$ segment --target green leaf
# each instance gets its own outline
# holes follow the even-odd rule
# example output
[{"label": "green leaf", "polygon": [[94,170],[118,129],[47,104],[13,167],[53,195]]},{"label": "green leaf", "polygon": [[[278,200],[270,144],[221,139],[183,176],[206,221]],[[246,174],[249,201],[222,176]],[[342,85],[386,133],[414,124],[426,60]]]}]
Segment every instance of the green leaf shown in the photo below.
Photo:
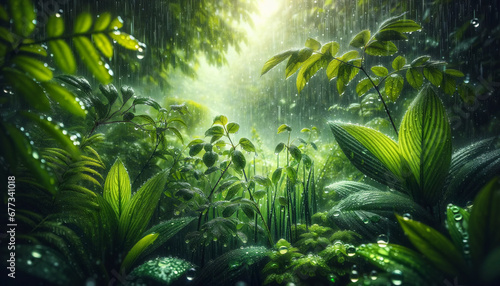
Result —
[{"label": "green leaf", "polygon": [[406,58],[402,56],[399,56],[395,58],[392,63],[392,68],[396,71],[398,71],[402,69],[406,63]]},{"label": "green leaf", "polygon": [[63,40],[52,40],[48,42],[48,47],[52,52],[54,56],[54,60],[56,64],[62,71],[66,73],[71,74],[75,73],[76,69],[76,61],[72,52],[68,44]]},{"label": "green leaf", "polygon": [[133,105],[146,105],[150,106],[159,111],[161,108],[161,107],[156,101],[151,98],[147,97],[137,97],[139,98],[135,98],[133,102]]},{"label": "green leaf", "polygon": [[85,117],[86,113],[85,109],[82,107],[78,101],[76,101],[75,96],[65,88],[58,84],[51,82],[43,82],[41,84],[49,96],[63,108],[68,111],[77,116],[81,117]]},{"label": "green leaf", "polygon": [[401,19],[399,20],[393,21],[383,24],[380,28],[381,31],[393,30],[401,33],[412,32],[417,31],[421,29],[421,26],[414,21],[409,19]]},{"label": "green leaf", "polygon": [[189,154],[190,156],[194,156],[198,154],[203,148],[203,144],[197,144],[190,146]]},{"label": "green leaf", "polygon": [[391,101],[395,102],[399,97],[403,88],[404,82],[404,78],[399,74],[392,74],[392,75],[386,78],[385,85],[385,92],[387,96]]},{"label": "green leaf", "polygon": [[388,69],[382,66],[373,66],[371,69],[372,72],[377,76],[383,77],[388,75]]},{"label": "green leaf", "polygon": [[292,129],[289,125],[285,124],[283,124],[279,126],[278,129],[277,134],[279,134],[285,131],[291,132],[292,130]]},{"label": "green leaf", "polygon": [[272,177],[272,181],[275,186],[279,181],[281,178],[283,168],[280,167],[278,168],[273,172]]},{"label": "green leaf", "polygon": [[336,59],[333,59],[328,65],[326,71],[329,80],[331,80],[336,77],[337,77],[339,71],[340,65],[345,65],[341,62],[347,62],[358,57],[359,53],[356,49],[351,51],[347,52],[341,56]]},{"label": "green leaf", "polygon": [[62,147],[65,150],[75,159],[80,158],[80,151],[78,147],[74,145],[72,140],[67,136],[67,132],[59,127],[59,125],[53,123],[45,119],[41,119],[40,116],[34,114],[29,112],[22,112],[23,116],[29,119],[38,126],[41,130],[45,131],[48,135],[57,141]]},{"label": "green leaf", "polygon": [[296,170],[292,167],[291,166],[287,166],[286,169],[286,174],[288,178],[292,183],[293,184],[295,184],[297,179],[297,174]]},{"label": "green leaf", "polygon": [[347,64],[343,64],[339,67],[338,71],[337,88],[340,95],[342,95],[345,89],[345,88],[354,77],[359,73],[360,69],[358,68],[361,64],[361,59],[355,59],[347,61]]},{"label": "green leaf", "polygon": [[108,37],[102,34],[93,34],[92,37],[93,40],[97,49],[107,58],[111,58],[113,55],[113,47]]},{"label": "green leaf", "polygon": [[160,172],[146,182],[134,195],[130,201],[126,204],[119,221],[119,228],[118,235],[121,239],[123,244],[126,249],[132,246],[141,236],[148,225],[152,215],[164,190],[164,186],[168,180],[168,176],[169,170],[167,169]]},{"label": "green leaf", "polygon": [[402,33],[398,31],[392,30],[383,30],[385,31],[381,31],[375,34],[375,39],[379,41],[387,41],[406,40],[407,38],[407,36]]},{"label": "green leaf", "polygon": [[[391,281],[401,281],[402,285],[410,284],[417,285],[432,285],[436,281],[443,281],[444,279],[434,267],[418,253],[413,250],[403,246],[393,244],[389,244],[385,246],[380,246],[373,243],[372,243],[357,247],[356,254],[362,257],[373,265],[381,269],[390,274],[388,283],[392,285]],[[401,278],[393,279],[397,277],[391,276],[399,272],[403,273],[402,274]],[[383,274],[382,274],[375,280],[380,281]]]},{"label": "green leaf", "polygon": [[298,51],[293,52],[290,58],[287,63],[287,65],[285,71],[285,77],[288,78],[292,75],[301,67],[303,62],[307,60],[312,54],[313,50],[309,48],[304,48]]},{"label": "green leaf", "polygon": [[363,47],[367,44],[370,39],[371,34],[370,31],[371,30],[364,30],[355,35],[354,38],[350,41],[349,45],[354,47],[359,48]]},{"label": "green leaf", "polygon": [[25,38],[29,37],[34,30],[36,26],[35,24],[36,16],[35,8],[33,2],[29,0],[9,0],[8,4],[10,15],[11,15],[15,33]]},{"label": "green leaf", "polygon": [[438,68],[431,66],[426,66],[428,67],[424,67],[423,72],[424,75],[434,86],[439,87],[443,78],[443,74]]},{"label": "green leaf", "polygon": [[145,236],[135,244],[132,248],[127,254],[120,267],[120,269],[121,273],[125,273],[129,271],[130,268],[137,259],[145,250],[148,247],[158,238],[159,234],[157,233],[155,234],[150,234]]},{"label": "green leaf", "polygon": [[164,244],[192,222],[197,218],[195,217],[181,217],[179,218],[171,219],[160,223],[154,226],[149,229],[143,234],[144,236],[152,234],[159,234],[158,238],[142,253],[141,258],[153,252]]},{"label": "green leaf", "polygon": [[231,204],[227,206],[226,206],[222,212],[223,217],[226,218],[230,217],[231,216],[240,208],[239,204]]},{"label": "green leaf", "polygon": [[398,220],[405,233],[414,246],[432,262],[437,268],[451,276],[458,276],[466,272],[467,267],[466,267],[464,259],[450,240],[436,230],[420,222],[415,221],[397,215]]},{"label": "green leaf", "polygon": [[453,95],[457,89],[456,84],[455,78],[447,74],[444,74],[443,77],[442,87],[445,93],[449,95]]},{"label": "green leaf", "polygon": [[292,144],[289,148],[289,151],[292,157],[298,162],[301,160],[302,154],[302,153],[298,147]]},{"label": "green leaf", "polygon": [[[159,257],[152,259],[145,262],[136,268],[130,273],[130,277],[134,277],[142,283],[149,285],[159,284],[160,285],[168,285],[183,284],[192,273],[196,267],[194,264],[183,259],[172,257]],[[150,249],[150,246],[146,251]],[[160,238],[156,240],[157,242]]]},{"label": "green leaf", "polygon": [[246,160],[245,157],[241,151],[235,150],[231,156],[234,165],[238,170],[242,170],[244,169],[246,164]]},{"label": "green leaf", "polygon": [[41,86],[34,81],[33,78],[29,77],[23,73],[16,69],[10,68],[4,68],[4,73],[3,74],[7,80],[8,84],[10,84],[16,92],[22,96],[31,106],[38,110],[42,111],[46,111],[50,110],[50,103],[43,90]]},{"label": "green leaf", "polygon": [[40,45],[32,44],[30,45],[26,45],[19,47],[19,51],[45,57],[47,56],[47,52],[45,48]]},{"label": "green leaf", "polygon": [[121,29],[123,26],[123,21],[121,17],[119,16],[118,16],[114,18],[109,25],[109,28],[115,30]]},{"label": "green leaf", "polygon": [[263,186],[270,186],[271,184],[271,180],[269,180],[269,178],[259,175],[255,175],[253,179],[259,184]]},{"label": "green leaf", "polygon": [[357,96],[361,96],[368,92],[368,91],[374,87],[369,78],[365,78],[360,81],[359,82],[356,87],[356,93],[359,95]]},{"label": "green leaf", "polygon": [[123,105],[124,104],[129,101],[128,100],[134,96],[135,92],[133,88],[129,86],[124,85],[123,87],[122,85],[120,89],[121,91],[123,101]]},{"label": "green leaf", "polygon": [[108,27],[111,22],[112,18],[111,17],[111,13],[107,12],[105,12],[97,16],[97,18],[94,24],[94,31],[105,31]]},{"label": "green leaf", "polygon": [[86,12],[83,12],[77,16],[75,22],[74,29],[74,33],[77,34],[81,33],[85,33],[91,28],[92,24],[92,17],[90,13]]},{"label": "green leaf", "polygon": [[19,69],[24,71],[31,75],[34,78],[39,81],[47,81],[51,80],[53,76],[52,72],[45,64],[40,61],[28,56],[18,55],[13,58],[12,61]]},{"label": "green leaf", "polygon": [[333,57],[337,54],[340,47],[340,45],[336,42],[332,41],[324,45],[323,46],[321,49],[321,53],[325,55],[329,55]]},{"label": "green leaf", "polygon": [[453,69],[446,69],[445,72],[448,75],[455,77],[463,77],[465,76],[461,71]]},{"label": "green leaf", "polygon": [[402,190],[401,179],[402,181],[402,172],[401,157],[396,143],[380,132],[367,127],[349,124],[343,124],[330,122],[329,125],[339,145],[346,156],[356,168],[369,177],[392,188]]},{"label": "green leaf", "polygon": [[305,45],[306,47],[311,49],[315,51],[319,50],[321,47],[321,43],[314,39],[310,38],[309,37],[306,41]]},{"label": "green leaf", "polygon": [[388,56],[392,55],[398,51],[397,46],[396,48],[395,44],[390,41],[373,41],[367,46],[366,46],[365,50],[366,54],[372,55],[375,56]]},{"label": "green leaf", "polygon": [[98,86],[101,92],[106,98],[108,101],[108,105],[111,106],[113,105],[116,100],[119,96],[118,92],[116,88],[113,84],[103,85],[102,84]]},{"label": "green leaf", "polygon": [[249,139],[245,138],[241,138],[239,141],[239,143],[244,150],[248,152],[256,152],[255,146],[254,145]]},{"label": "green leaf", "polygon": [[239,129],[240,128],[239,124],[232,122],[227,125],[227,129],[228,133],[236,133]]},{"label": "green leaf", "polygon": [[327,63],[326,57],[322,54],[314,54],[306,60],[302,65],[300,70],[297,76],[296,84],[298,92],[300,93],[312,76],[318,72],[322,68],[326,67]]},{"label": "green leaf", "polygon": [[57,14],[50,16],[48,20],[46,29],[47,35],[49,38],[58,37],[62,36],[65,28],[64,21],[58,14]]},{"label": "green leaf", "polygon": [[208,151],[210,152],[206,152],[203,156],[203,161],[206,166],[209,167],[213,166],[218,159],[218,154],[212,151]]},{"label": "green leaf", "polygon": [[460,252],[464,253],[468,252],[469,242],[469,236],[468,229],[470,213],[465,210],[455,205],[449,204],[446,211],[446,225],[452,241],[457,248]]},{"label": "green leaf", "polygon": [[172,132],[181,142],[181,144],[184,144],[184,140],[182,135],[178,129],[174,127],[167,127],[166,130],[168,130]]},{"label": "green leaf", "polygon": [[114,40],[121,46],[127,49],[137,51],[141,51],[143,50],[145,45],[134,38],[134,36],[116,30],[108,34]]},{"label": "green leaf", "polygon": [[469,228],[471,252],[473,263],[476,267],[482,264],[490,253],[500,247],[500,230],[498,226],[500,225],[500,181],[498,176],[492,180],[485,186],[483,188],[474,200],[469,222]]},{"label": "green leaf", "polygon": [[73,38],[73,42],[76,49],[80,55],[82,60],[96,78],[103,84],[109,84],[112,80],[112,72],[108,65],[103,62],[98,52],[87,37],[80,36]]},{"label": "green leaf", "polygon": [[228,122],[228,120],[226,116],[224,115],[219,115],[215,117],[212,125],[219,124],[225,126]]},{"label": "green leaf", "polygon": [[421,72],[417,69],[415,68],[411,68],[407,70],[406,74],[406,78],[409,84],[415,89],[420,89],[423,83],[423,76]]},{"label": "green leaf", "polygon": [[404,235],[402,234],[398,225],[394,223],[394,213],[407,213],[414,217],[428,221],[431,219],[426,210],[416,203],[408,196],[397,192],[383,191],[372,186],[362,183],[358,183],[358,185],[364,185],[364,189],[352,192],[342,199],[328,211],[327,217],[329,222],[339,228],[352,230],[361,235],[368,241],[375,241],[380,233],[391,233],[390,239],[394,242],[404,240]]},{"label": "green leaf", "polygon": [[126,205],[129,201],[131,196],[131,186],[129,176],[127,171],[121,160],[118,158],[113,165],[107,175],[104,186],[103,192],[103,196],[113,209],[117,217],[119,219]]},{"label": "green leaf", "polygon": [[288,58],[292,55],[292,53],[297,52],[298,51],[289,50],[276,55],[267,61],[264,65],[261,72],[261,76],[268,72],[269,71],[277,65]]},{"label": "green leaf", "polygon": [[277,144],[277,147],[276,145],[274,153],[277,154],[278,154],[284,149],[285,145],[285,144],[281,142],[282,143]]},{"label": "green leaf", "polygon": [[417,67],[421,66],[428,61],[431,57],[426,55],[418,57],[411,62],[411,67]]},{"label": "green leaf", "polygon": [[400,127],[399,142],[400,152],[407,162],[420,188],[419,194],[428,205],[434,205],[441,198],[442,192],[442,185],[447,174],[451,159],[451,131],[446,112],[442,103],[430,86],[426,86],[420,92],[410,106],[404,117]]},{"label": "green leaf", "polygon": [[217,126],[213,126],[207,130],[206,129],[205,136],[222,136],[224,135],[224,131],[223,127],[216,125]]}]

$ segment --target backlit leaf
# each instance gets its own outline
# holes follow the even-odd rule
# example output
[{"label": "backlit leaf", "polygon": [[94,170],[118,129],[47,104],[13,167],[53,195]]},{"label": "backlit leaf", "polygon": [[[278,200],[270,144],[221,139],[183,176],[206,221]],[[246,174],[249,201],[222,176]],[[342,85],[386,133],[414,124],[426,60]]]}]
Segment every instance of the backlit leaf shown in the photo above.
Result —
[{"label": "backlit leaf", "polygon": [[461,71],[453,69],[446,69],[445,72],[448,75],[455,77],[463,77],[465,76]]},{"label": "backlit leaf", "polygon": [[309,48],[304,48],[298,51],[294,51],[291,56],[287,63],[286,69],[285,72],[285,77],[288,78],[292,75],[302,66],[303,62],[307,60],[312,54],[313,50]]},{"label": "backlit leaf", "polygon": [[227,125],[227,129],[228,133],[236,133],[239,129],[239,124],[232,122],[228,124]]},{"label": "backlit leaf", "polygon": [[403,57],[403,56],[399,56],[395,58],[392,63],[392,66],[394,70],[398,71],[402,69],[406,63],[406,58]]},{"label": "backlit leaf", "polygon": [[286,124],[283,124],[278,127],[278,131],[277,134],[279,134],[285,131],[291,132],[292,131],[291,127]]},{"label": "backlit leaf", "polygon": [[93,34],[92,37],[96,47],[105,57],[110,58],[113,56],[113,47],[109,39],[106,35],[102,34]]},{"label": "backlit leaf", "polygon": [[357,84],[356,89],[356,94],[357,92],[358,96],[361,96],[368,92],[370,89],[374,87],[369,78],[364,78]]},{"label": "backlit leaf", "polygon": [[79,54],[82,60],[96,78],[103,84],[109,84],[112,80],[112,72],[108,65],[103,62],[98,52],[95,48],[92,43],[87,37],[80,36],[73,38],[73,42],[75,47]]},{"label": "backlit leaf", "polygon": [[129,270],[130,270],[130,268],[136,260],[146,249],[148,247],[158,238],[159,234],[155,233],[156,234],[149,234],[145,236],[137,242],[127,254],[124,259],[120,267],[122,273],[124,273]]},{"label": "backlit leaf", "polygon": [[53,76],[52,72],[45,64],[38,60],[28,56],[18,55],[13,58],[11,62],[15,63],[18,68],[28,73],[34,78],[39,81],[46,81],[51,80]]},{"label": "backlit leaf", "polygon": [[118,158],[113,165],[107,175],[104,186],[103,192],[103,196],[110,205],[119,219],[126,205],[129,201],[131,197],[131,185],[129,176],[127,171],[121,160]]},{"label": "backlit leaf", "polygon": [[322,68],[326,67],[327,61],[324,55],[320,54],[314,54],[310,57],[304,62],[297,76],[296,84],[298,92],[300,93],[312,76],[318,72]]},{"label": "backlit leaf", "polygon": [[65,88],[58,84],[51,82],[44,82],[41,84],[49,96],[63,108],[77,116],[85,117],[86,113],[78,101],[76,101],[75,96]]},{"label": "backlit leaf", "polygon": [[65,27],[64,22],[64,21],[61,17],[56,15],[51,15],[48,20],[46,31],[49,38],[53,37],[57,37],[61,36],[64,32]]},{"label": "backlit leaf", "polygon": [[76,62],[73,53],[70,48],[68,44],[63,40],[52,40],[48,42],[48,47],[52,52],[54,56],[54,60],[57,66],[64,72],[69,74],[73,74],[76,70]]},{"label": "backlit leaf", "polygon": [[373,66],[372,68],[371,66],[371,71],[377,76],[383,77],[387,75],[388,75],[388,69],[382,66]]},{"label": "backlit leaf", "polygon": [[240,170],[244,169],[246,165],[246,161],[245,157],[241,151],[235,150],[231,156],[233,164],[236,168]]},{"label": "backlit leaf", "polygon": [[92,17],[90,13],[86,12],[83,12],[77,16],[75,22],[74,29],[74,33],[84,33],[88,31],[91,28],[92,24]]},{"label": "backlit leaf", "polygon": [[370,30],[363,30],[353,37],[353,38],[348,45],[358,48],[364,47],[369,40],[371,35],[370,32]]},{"label": "backlit leaf", "polygon": [[120,31],[114,31],[108,34],[118,43],[118,44],[127,49],[133,50],[136,51],[141,51],[145,45],[141,43],[131,35],[124,33]]},{"label": "backlit leaf", "polygon": [[337,54],[340,47],[340,45],[336,42],[332,41],[324,45],[323,46],[321,49],[321,53],[325,55],[329,55],[333,57]]},{"label": "backlit leaf", "polygon": [[418,57],[411,62],[411,67],[418,67],[425,63],[426,62],[432,57],[426,55]]},{"label": "backlit leaf", "polygon": [[390,30],[397,31],[402,33],[411,32],[417,31],[421,29],[421,26],[414,21],[409,19],[401,19],[399,20],[398,20],[387,23],[380,27],[380,30],[383,31]]},{"label": "backlit leaf", "polygon": [[11,15],[15,33],[23,37],[27,37],[31,35],[35,28],[35,23],[36,17],[35,8],[33,2],[29,0],[9,0],[8,4],[10,15]]},{"label": "backlit leaf", "polygon": [[255,146],[254,145],[249,139],[245,138],[241,138],[239,141],[240,146],[246,151],[249,152],[256,152]]},{"label": "backlit leaf", "polygon": [[286,174],[288,178],[292,183],[293,184],[295,184],[297,179],[297,174],[296,170],[292,167],[291,166],[287,166],[286,169]]},{"label": "backlit leaf", "polygon": [[342,62],[347,62],[350,60],[357,58],[359,54],[359,52],[355,50],[347,52],[337,59],[333,59],[328,65],[326,71],[329,80],[331,80],[336,77],[337,77],[339,70],[340,65],[341,65],[345,64]]},{"label": "backlit leaf", "polygon": [[319,50],[321,47],[321,43],[314,39],[310,38],[309,37],[306,41],[305,46],[315,51]]},{"label": "backlit leaf", "polygon": [[106,12],[99,15],[98,16],[94,24],[94,31],[102,31],[106,30],[111,22],[112,18],[111,17],[111,13],[107,12]]},{"label": "backlit leaf", "polygon": [[406,40],[407,38],[407,36],[402,33],[398,31],[392,30],[384,30],[375,34],[375,39],[377,39],[379,41],[389,41],[402,40]]},{"label": "backlit leaf", "polygon": [[228,122],[228,120],[226,116],[224,115],[219,115],[215,117],[213,121],[212,125],[217,124],[219,124],[225,126]]},{"label": "backlit leaf", "polygon": [[289,50],[276,55],[267,61],[264,65],[261,72],[261,76],[263,75],[280,63],[288,58],[293,54],[291,53],[298,52],[296,51]]},{"label": "backlit leaf", "polygon": [[425,86],[420,92],[410,106],[404,117],[400,127],[399,142],[400,153],[408,163],[411,171],[419,186],[419,193],[426,204],[434,205],[441,196],[443,191],[442,187],[451,161],[451,131],[446,112],[442,103],[431,87]]},{"label": "backlit leaf", "polygon": [[43,90],[41,86],[35,82],[32,78],[17,70],[12,68],[4,68],[4,75],[8,82],[13,88],[19,94],[33,107],[39,110],[44,111],[50,110],[50,103]]},{"label": "backlit leaf", "polygon": [[387,96],[391,101],[395,102],[398,98],[400,95],[403,88],[404,82],[404,78],[399,74],[393,74],[387,78],[385,82],[385,92]]}]

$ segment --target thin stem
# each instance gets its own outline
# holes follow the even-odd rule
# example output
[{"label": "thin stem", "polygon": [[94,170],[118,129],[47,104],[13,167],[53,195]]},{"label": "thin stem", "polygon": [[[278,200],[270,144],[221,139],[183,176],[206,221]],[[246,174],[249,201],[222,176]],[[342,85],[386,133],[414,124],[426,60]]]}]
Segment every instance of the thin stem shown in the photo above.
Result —
[{"label": "thin stem", "polygon": [[142,174],[146,167],[152,159],[161,141],[159,137],[161,136],[157,135],[156,137],[157,143],[155,147],[150,156],[146,162],[143,166],[140,172],[135,178],[132,184],[132,187],[135,184],[138,179]]},{"label": "thin stem", "polygon": [[378,87],[373,81],[366,71],[363,66],[359,67],[358,67],[367,77],[370,81],[373,86],[376,90],[379,96],[379,97],[383,104],[387,115],[388,115],[390,121],[396,134],[397,137],[398,135],[398,131],[393,120],[386,103],[381,94]]}]

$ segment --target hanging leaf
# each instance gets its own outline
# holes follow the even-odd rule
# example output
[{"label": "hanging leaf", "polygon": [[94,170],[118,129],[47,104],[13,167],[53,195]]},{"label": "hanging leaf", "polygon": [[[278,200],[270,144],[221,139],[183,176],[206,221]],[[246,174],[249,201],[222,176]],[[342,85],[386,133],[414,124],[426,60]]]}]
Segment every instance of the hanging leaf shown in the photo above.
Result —
[{"label": "hanging leaf", "polygon": [[289,148],[289,151],[292,157],[298,162],[301,160],[302,154],[302,153],[298,147],[292,144]]},{"label": "hanging leaf", "polygon": [[97,18],[94,24],[94,31],[105,31],[108,27],[111,22],[112,18],[111,17],[111,13],[107,12],[105,12],[97,16]]},{"label": "hanging leaf", "polygon": [[492,180],[485,186],[483,188],[474,200],[469,222],[469,228],[471,252],[473,260],[473,265],[477,266],[481,265],[492,252],[500,247],[500,230],[498,226],[500,225],[500,181],[497,176],[496,178]]},{"label": "hanging leaf", "polygon": [[359,52],[355,50],[347,52],[337,59],[333,59],[328,65],[326,71],[329,80],[331,80],[336,77],[337,77],[339,70],[340,65],[344,65],[343,64],[342,62],[346,62],[353,59],[357,58],[359,54]]},{"label": "hanging leaf", "polygon": [[113,55],[113,47],[108,37],[102,34],[93,34],[92,37],[93,40],[97,49],[107,58],[111,58]]},{"label": "hanging leaf", "polygon": [[388,75],[388,69],[382,66],[373,66],[372,68],[371,66],[371,70],[376,76],[383,77],[384,77]]},{"label": "hanging leaf", "polygon": [[440,70],[433,66],[426,66],[428,67],[424,67],[423,72],[424,75],[434,86],[439,87],[443,78],[443,74]]},{"label": "hanging leaf", "polygon": [[245,138],[241,138],[239,141],[239,143],[244,150],[248,152],[256,152],[255,146],[254,145],[249,139]]},{"label": "hanging leaf", "polygon": [[461,71],[453,69],[446,69],[445,72],[448,75],[455,77],[463,77],[465,76]]},{"label": "hanging leaf", "polygon": [[[52,51],[54,56],[54,60],[56,64],[62,71],[66,73],[71,74],[75,73],[76,69],[76,62],[73,53],[70,48],[68,44],[63,40],[52,40],[48,41],[48,48]],[[50,17],[48,23],[50,24],[52,17]],[[56,19],[60,19],[55,17],[54,17]]]},{"label": "hanging leaf", "polygon": [[315,51],[319,50],[321,47],[321,43],[314,39],[310,38],[309,37],[306,41],[305,46]]},{"label": "hanging leaf", "polygon": [[89,39],[80,35],[79,37],[74,37],[73,40],[74,45],[80,56],[82,60],[87,66],[94,76],[103,84],[109,84],[112,80],[112,72],[108,65],[103,62],[98,52],[94,47]]},{"label": "hanging leaf", "polygon": [[18,55],[11,60],[19,69],[24,71],[31,75],[33,78],[39,81],[47,81],[51,80],[53,76],[52,72],[45,64],[40,61],[28,56]]},{"label": "hanging leaf", "polygon": [[416,89],[420,89],[423,83],[423,76],[419,70],[415,68],[411,68],[407,70],[406,74],[406,78],[408,82],[412,87]]},{"label": "hanging leaf", "polygon": [[336,42],[332,41],[324,45],[323,46],[321,49],[321,53],[325,55],[328,55],[333,57],[337,54],[340,47],[340,45]]},{"label": "hanging leaf", "polygon": [[36,18],[36,14],[34,5],[32,1],[28,0],[9,0],[8,4],[10,15],[11,15],[15,33],[25,38],[29,37],[35,28]]},{"label": "hanging leaf", "polygon": [[404,83],[404,79],[401,75],[397,74],[393,74],[387,78],[385,82],[385,92],[387,96],[391,101],[395,102],[399,97],[402,91]]},{"label": "hanging leaf", "polygon": [[443,192],[442,186],[446,177],[451,159],[451,131],[446,112],[443,105],[438,97],[430,86],[425,86],[412,103],[404,117],[400,127],[399,142],[400,152],[407,162],[416,180],[420,187],[420,193],[423,197],[424,201],[429,205],[434,205],[440,198]]},{"label": "hanging leaf", "polygon": [[347,64],[342,64],[339,68],[338,70],[337,87],[339,94],[342,95],[345,90],[346,87],[349,83],[359,72],[360,71],[361,59],[355,59],[347,62]]},{"label": "hanging leaf", "polygon": [[354,38],[350,41],[349,45],[354,47],[359,48],[363,47],[367,44],[370,39],[371,33],[370,35],[370,30],[364,30],[355,35]]},{"label": "hanging leaf", "polygon": [[103,197],[110,205],[119,219],[126,205],[129,201],[131,196],[131,185],[128,173],[125,167],[120,159],[118,158],[113,165],[108,173],[104,186],[103,193]]},{"label": "hanging leaf", "polygon": [[356,94],[357,92],[358,96],[361,96],[368,92],[368,91],[374,87],[372,83],[369,78],[364,78],[357,84],[356,89]]},{"label": "hanging leaf", "polygon": [[299,52],[295,50],[289,50],[276,55],[267,61],[264,65],[261,71],[261,76],[268,72],[269,71],[277,65],[283,61],[287,59],[294,53]]},{"label": "hanging leaf", "polygon": [[402,69],[406,63],[406,58],[403,57],[403,56],[399,56],[395,58],[392,63],[392,66],[395,71],[398,71]]},{"label": "hanging leaf", "polygon": [[169,170],[167,169],[160,172],[150,179],[139,189],[125,206],[119,220],[119,227],[118,236],[120,237],[125,248],[131,247],[139,239],[149,223],[149,221],[164,190],[164,187],[168,179]]},{"label": "hanging leaf", "polygon": [[467,267],[463,258],[452,242],[436,230],[420,222],[396,215],[398,220],[405,233],[414,246],[432,262],[434,266],[451,276],[456,276],[466,272]]},{"label": "hanging leaf", "polygon": [[414,21],[409,19],[402,19],[391,22],[392,21],[381,26],[379,30],[384,31],[391,30],[403,33],[417,31],[421,29],[421,26]]},{"label": "hanging leaf", "polygon": [[304,48],[296,52],[292,53],[291,57],[290,58],[287,63],[287,65],[285,71],[285,76],[287,80],[291,75],[292,75],[301,67],[303,62],[307,60],[312,54],[313,50],[309,48]]},{"label": "hanging leaf", "polygon": [[122,273],[126,273],[144,250],[146,249],[158,238],[159,234],[157,233],[155,234],[150,234],[145,236],[135,244],[132,248],[127,254],[120,267],[120,272]]},{"label": "hanging leaf", "polygon": [[92,17],[90,13],[86,12],[83,12],[77,16],[75,22],[74,29],[74,33],[77,34],[81,33],[85,33],[91,28],[92,24]]},{"label": "hanging leaf", "polygon": [[35,82],[32,78],[27,76],[23,73],[15,69],[7,67],[3,69],[4,73],[3,73],[8,82],[17,93],[24,97],[25,101],[36,109],[42,111],[46,111],[50,110],[50,103],[43,90],[40,85]]},{"label": "hanging leaf", "polygon": [[68,111],[77,116],[81,117],[85,117],[86,113],[85,109],[83,109],[79,102],[76,99],[74,95],[65,88],[58,84],[51,82],[43,82],[41,84],[49,96],[63,108]]},{"label": "hanging leaf", "polygon": [[401,184],[402,176],[401,171],[402,167],[398,147],[396,143],[378,131],[366,127],[349,124],[343,124],[330,122],[329,125],[339,145],[346,156],[350,160],[353,165],[366,175],[379,182],[397,190],[404,190]]},{"label": "hanging leaf", "polygon": [[366,54],[367,54],[375,56],[388,56],[392,55],[398,51],[397,46],[396,48],[395,44],[390,41],[374,41],[367,45],[365,49]]},{"label": "hanging leaf", "polygon": [[318,72],[322,68],[326,67],[327,63],[327,57],[322,54],[314,54],[303,63],[299,72],[297,76],[296,84],[299,94],[303,89],[312,76]]},{"label": "hanging leaf", "polygon": [[238,170],[242,170],[245,168],[246,164],[246,160],[242,152],[237,150],[235,150],[231,156],[234,165]]},{"label": "hanging leaf", "polygon": [[297,174],[296,170],[292,167],[291,166],[287,166],[286,169],[286,174],[288,178],[292,183],[293,184],[295,184],[297,179]]},{"label": "hanging leaf", "polygon": [[275,186],[279,181],[281,178],[283,168],[280,167],[278,168],[273,172],[272,177],[272,181]]},{"label": "hanging leaf", "polygon": [[442,85],[444,92],[449,95],[453,95],[455,93],[456,89],[456,83],[454,77],[451,76],[447,74],[444,74],[443,76],[443,80]]}]

